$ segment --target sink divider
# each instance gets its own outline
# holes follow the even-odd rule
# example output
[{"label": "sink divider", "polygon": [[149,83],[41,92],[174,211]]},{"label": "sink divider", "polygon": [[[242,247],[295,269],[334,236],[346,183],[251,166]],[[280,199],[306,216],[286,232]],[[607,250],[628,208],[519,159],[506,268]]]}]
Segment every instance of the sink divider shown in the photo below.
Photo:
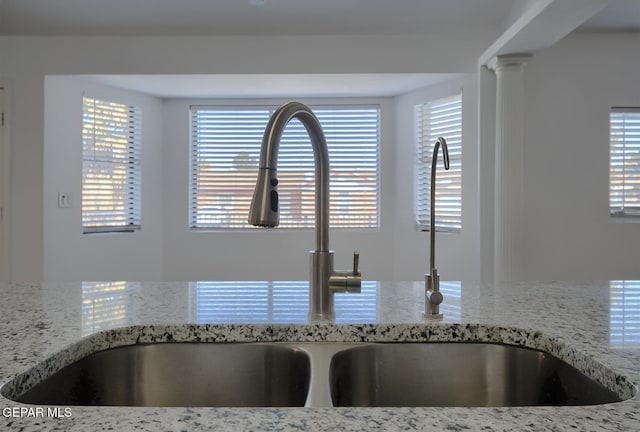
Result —
[{"label": "sink divider", "polygon": [[311,371],[310,383],[305,407],[333,407],[330,389],[330,365],[332,357],[337,353],[346,349],[357,346],[362,346],[362,344],[329,342],[330,343],[316,342],[285,344],[303,351],[310,357]]}]

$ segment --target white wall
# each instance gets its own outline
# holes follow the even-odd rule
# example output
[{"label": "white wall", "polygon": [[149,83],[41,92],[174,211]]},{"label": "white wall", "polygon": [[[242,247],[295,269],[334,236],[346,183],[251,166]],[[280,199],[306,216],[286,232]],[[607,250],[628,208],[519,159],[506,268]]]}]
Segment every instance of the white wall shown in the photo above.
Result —
[{"label": "white wall", "polygon": [[395,251],[394,272],[396,280],[420,280],[429,269],[429,233],[417,231],[413,209],[414,169],[415,141],[414,136],[414,106],[428,101],[463,93],[463,135],[462,164],[463,168],[462,191],[462,229],[460,233],[437,233],[435,264],[443,280],[478,280],[479,273],[478,196],[477,192],[478,164],[477,125],[477,88],[475,75],[468,76],[418,90],[397,98],[396,143],[397,148],[395,166],[396,177],[394,242]]},{"label": "white wall", "polygon": [[[45,84],[44,171],[43,232],[44,280],[61,281],[88,280],[162,280],[162,154],[162,101],[156,98],[62,77],[47,77]],[[143,123],[142,132],[142,230],[133,233],[101,234],[83,234],[81,220],[82,174],[82,95],[140,107],[142,112]],[[74,203],[73,208],[58,208],[57,198],[59,192],[73,193]]]},{"label": "white wall", "polygon": [[[11,105],[12,185],[12,280],[17,281],[38,281],[44,278],[44,260],[52,258],[48,250],[45,255],[44,236],[44,202],[51,198],[43,195],[44,185],[49,180],[44,177],[44,112],[45,76],[72,74],[204,74],[226,73],[237,74],[284,73],[467,73],[474,72],[476,59],[491,41],[491,32],[484,34],[466,34],[419,36],[382,35],[359,36],[205,37],[0,37],[0,78],[11,86],[13,96]],[[332,244],[342,254],[348,254],[337,239]],[[283,244],[283,248],[300,247],[290,241]],[[340,265],[349,257],[338,255],[336,262]],[[164,272],[167,279],[176,279],[168,268]],[[209,241],[206,237],[193,240],[197,242]],[[168,252],[167,261],[172,259],[172,252]],[[47,229],[53,229],[52,224],[46,223]],[[363,255],[363,266],[368,265]],[[208,266],[211,262],[202,258]]]},{"label": "white wall", "polygon": [[611,35],[601,34],[575,34],[543,52],[536,54],[525,68],[526,113],[524,166],[525,197],[525,279],[541,280],[640,279],[640,223],[615,223],[608,215],[608,166],[609,160],[608,123],[609,109],[613,106],[640,106],[640,33]]},{"label": "white wall", "polygon": [[[11,86],[12,202],[12,275],[15,281],[38,281],[55,266],[58,278],[67,275],[58,243],[45,242],[45,232],[58,229],[55,219],[64,214],[50,206],[58,188],[67,188],[67,183],[49,184],[49,150],[45,143],[45,76],[61,74],[236,73],[322,73],[367,72],[474,73],[477,59],[488,40],[461,35],[444,42],[442,38],[401,36],[342,37],[338,36],[254,38],[248,37],[179,38],[55,37],[0,37],[0,78]],[[638,35],[573,35],[537,55],[526,67],[527,123],[525,127],[525,278],[533,280],[639,278],[640,225],[613,223],[608,216],[608,109],[614,105],[640,105]],[[387,231],[388,196],[383,198],[383,232],[376,238],[332,236],[332,247],[337,250],[336,267],[347,267],[352,247],[361,247],[363,272],[372,279],[419,279],[425,270],[427,254],[426,234],[415,233],[408,198],[409,172],[414,165],[406,160],[414,153],[405,120],[413,95],[398,98],[397,133],[386,160],[394,167],[381,181],[397,195],[391,231]],[[312,232],[293,237],[272,231],[259,233],[260,238],[228,241],[227,236],[189,235],[178,225],[165,234],[161,276],[169,280],[186,278],[223,277],[206,267],[227,262],[225,255],[240,257],[248,241],[279,245],[277,251],[287,251],[288,278],[306,278],[306,254],[294,255],[314,244]],[[469,257],[479,255],[465,227],[457,240],[449,235],[439,235],[436,264],[445,279],[466,278],[468,273],[475,274],[478,266]],[[164,152],[162,180],[166,223],[178,224],[167,194],[180,185],[177,173],[166,168],[176,148],[171,145]],[[225,278],[270,276],[276,256],[270,254],[265,261],[255,260],[257,255],[231,269]],[[464,205],[481,198],[474,194],[473,174],[465,174]],[[177,264],[181,251],[188,251],[190,257],[198,256],[200,261]],[[105,275],[96,269],[90,274],[74,274],[74,278],[98,279]],[[476,118],[465,114],[465,131],[474,131]],[[393,249],[392,264],[380,256],[380,248]],[[158,267],[150,264],[144,278],[155,278]],[[465,90],[465,103],[474,103],[475,90]],[[474,220],[462,221],[472,237]],[[221,246],[210,257],[212,239]],[[166,143],[179,143],[175,136]]]},{"label": "white wall", "polygon": [[[45,280],[92,279],[163,279],[167,280],[220,279],[306,279],[308,275],[308,251],[314,247],[314,230],[288,230],[192,231],[188,228],[189,154],[189,105],[194,104],[280,104],[286,100],[165,100],[162,128],[157,118],[145,116],[145,126],[156,130],[144,134],[146,147],[143,196],[146,204],[143,214],[143,232],[133,234],[83,235],[79,232],[80,220],[79,206],[72,210],[55,208],[57,191],[73,191],[79,196],[78,176],[81,164],[78,145],[80,102],[83,91],[115,100],[151,105],[153,113],[158,100],[85,83],[75,79],[48,76],[46,87],[45,138]],[[413,222],[413,105],[464,91],[464,208],[462,233],[438,235],[438,262],[443,279],[475,279],[477,275],[477,231],[475,227],[477,200],[474,193],[477,154],[475,142],[475,87],[473,75],[441,85],[425,88],[397,98],[349,99],[346,103],[381,104],[380,177],[380,230],[331,231],[331,246],[336,252],[336,268],[350,269],[352,250],[361,252],[361,270],[365,278],[371,280],[420,279],[426,270],[427,234],[418,231]],[[298,99],[307,104],[336,103],[333,99]],[[152,144],[164,141],[163,161],[158,161],[159,150]],[[135,264],[127,261],[132,255],[137,257]],[[158,215],[150,221],[148,214]],[[158,238],[147,238],[153,232]]]}]

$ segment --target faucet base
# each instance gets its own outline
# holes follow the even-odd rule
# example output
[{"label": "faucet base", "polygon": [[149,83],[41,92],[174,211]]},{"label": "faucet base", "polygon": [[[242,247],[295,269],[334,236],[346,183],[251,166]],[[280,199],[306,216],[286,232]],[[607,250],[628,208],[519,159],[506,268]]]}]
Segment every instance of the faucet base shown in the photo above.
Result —
[{"label": "faucet base", "polygon": [[333,323],[335,320],[335,313],[329,314],[315,313],[311,313],[311,311],[308,315],[308,319],[309,323]]},{"label": "faucet base", "polygon": [[331,321],[335,320],[334,299],[334,294],[338,292],[344,292],[357,293],[361,292],[361,274],[358,270],[359,253],[355,250],[354,255],[354,265],[352,271],[334,271],[333,261],[334,251],[310,251],[309,305],[308,321],[312,322]]},{"label": "faucet base", "polygon": [[333,271],[333,251],[310,251],[309,255],[310,259],[309,296],[309,314],[308,312],[309,321],[322,321],[333,320],[335,317],[333,301],[333,294],[329,288],[329,281]]}]

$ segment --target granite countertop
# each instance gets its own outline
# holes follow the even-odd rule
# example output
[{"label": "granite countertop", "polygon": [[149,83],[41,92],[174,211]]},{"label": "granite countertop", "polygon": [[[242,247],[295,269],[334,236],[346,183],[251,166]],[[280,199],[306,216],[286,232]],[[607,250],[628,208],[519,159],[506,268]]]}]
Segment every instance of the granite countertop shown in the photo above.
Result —
[{"label": "granite countertop", "polygon": [[[208,430],[225,431],[361,430],[474,431],[640,431],[640,400],[631,384],[640,384],[640,281],[620,281],[585,283],[515,283],[486,286],[473,283],[441,282],[445,298],[443,321],[424,321],[421,282],[364,282],[362,294],[336,294],[336,324],[307,323],[307,282],[232,282],[212,281],[169,283],[135,282],[92,282],[61,284],[0,284],[0,385],[27,371],[31,377],[59,367],[59,363],[105,347],[139,342],[207,340],[214,341],[485,341],[518,344],[543,349],[579,367],[629,398],[621,402],[597,406],[488,408],[164,408],[70,407],[55,415],[19,412],[30,407],[0,396],[0,430],[19,431],[97,431],[101,430],[138,431]],[[55,354],[57,360],[44,367],[41,362]]]}]

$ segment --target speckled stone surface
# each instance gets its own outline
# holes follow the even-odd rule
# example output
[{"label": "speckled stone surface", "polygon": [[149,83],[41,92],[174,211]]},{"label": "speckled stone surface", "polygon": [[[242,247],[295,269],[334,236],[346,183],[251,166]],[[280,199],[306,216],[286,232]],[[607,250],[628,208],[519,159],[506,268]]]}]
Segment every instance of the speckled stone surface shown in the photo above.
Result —
[{"label": "speckled stone surface", "polygon": [[31,407],[0,396],[0,431],[97,431],[102,430],[135,431],[295,431],[299,430],[348,431],[392,430],[443,431],[640,431],[640,397],[632,395],[640,379],[640,281],[616,281],[595,283],[520,283],[486,286],[470,283],[443,282],[444,301],[442,321],[424,321],[420,282],[368,282],[360,294],[336,295],[336,324],[306,322],[306,282],[193,282],[189,283],[103,282],[68,284],[0,284],[0,383],[7,383],[1,391],[7,396],[29,387],[38,379],[91,352],[114,346],[159,341],[290,341],[294,342],[317,341],[482,341],[515,344],[541,349],[567,361],[628,399],[621,402],[599,406],[565,407],[467,408],[158,408],[70,407],[70,417],[54,416],[44,408],[44,415],[29,416],[18,410]]}]

